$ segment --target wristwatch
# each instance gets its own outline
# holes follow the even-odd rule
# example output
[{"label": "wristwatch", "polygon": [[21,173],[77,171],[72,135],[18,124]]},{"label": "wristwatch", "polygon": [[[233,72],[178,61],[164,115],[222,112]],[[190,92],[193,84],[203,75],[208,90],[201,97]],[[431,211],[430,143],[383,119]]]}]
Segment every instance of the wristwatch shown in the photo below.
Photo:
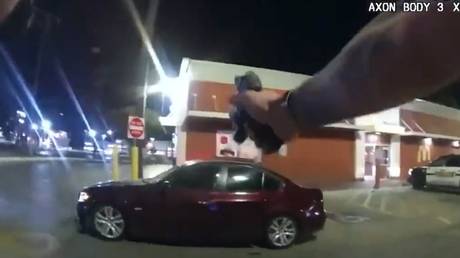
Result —
[{"label": "wristwatch", "polygon": [[295,90],[290,90],[286,92],[285,91],[281,105],[281,107],[286,109],[291,116],[292,120],[293,119],[297,126],[299,126],[299,121],[296,116],[295,113],[295,111],[293,107],[293,96],[295,92]]}]

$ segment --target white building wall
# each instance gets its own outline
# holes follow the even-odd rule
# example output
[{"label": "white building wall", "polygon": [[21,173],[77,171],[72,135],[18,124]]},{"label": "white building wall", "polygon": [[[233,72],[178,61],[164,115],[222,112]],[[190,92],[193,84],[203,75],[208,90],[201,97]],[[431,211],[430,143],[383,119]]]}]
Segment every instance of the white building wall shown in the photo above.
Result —
[{"label": "white building wall", "polygon": [[264,87],[268,88],[288,90],[295,88],[311,77],[307,75],[287,72],[262,68],[231,64],[221,63],[208,61],[194,60],[189,59],[190,63],[191,80],[197,80],[218,82],[222,83],[233,84],[235,76],[244,74],[249,71],[255,72],[260,78]]},{"label": "white building wall", "polygon": [[183,130],[182,126],[177,126],[176,129],[177,142],[175,147],[176,149],[176,163],[177,165],[181,165],[185,163],[186,159],[186,145],[187,135],[185,131]]},{"label": "white building wall", "polygon": [[[171,125],[176,126],[176,144],[175,148],[176,154],[176,165],[182,165],[186,160],[186,147],[187,133],[183,130],[183,125],[187,115],[188,109],[188,98],[191,74],[190,73],[190,59],[184,58],[182,61],[180,69],[179,78],[180,83],[179,83],[174,86],[182,87],[176,91],[183,92],[180,94],[175,107],[171,106],[171,115],[164,119],[167,121],[160,121],[163,125],[167,122]],[[174,100],[171,101],[174,103]]]},{"label": "white building wall", "polygon": [[365,158],[364,160],[365,154],[365,132],[359,131],[355,133],[355,179],[363,179],[364,177],[365,163]]},{"label": "white building wall", "polygon": [[390,164],[389,171],[390,177],[399,177],[401,168],[400,169],[401,149],[401,140],[399,135],[392,135],[391,139],[390,152]]}]

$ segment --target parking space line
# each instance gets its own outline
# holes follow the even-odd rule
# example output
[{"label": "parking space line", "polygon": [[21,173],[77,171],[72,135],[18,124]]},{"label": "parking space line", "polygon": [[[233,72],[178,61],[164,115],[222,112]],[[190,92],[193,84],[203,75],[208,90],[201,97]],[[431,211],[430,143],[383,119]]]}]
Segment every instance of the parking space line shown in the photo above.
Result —
[{"label": "parking space line", "polygon": [[366,198],[362,205],[367,208],[371,209],[371,207],[369,205],[371,201],[372,197],[372,192],[371,192],[369,193],[368,193]]},{"label": "parking space line", "polygon": [[354,193],[353,196],[346,201],[346,204],[350,204],[356,200],[362,193],[357,191],[357,192]]},{"label": "parking space line", "polygon": [[382,199],[380,203],[380,211],[383,213],[388,214],[392,214],[392,212],[387,210],[388,198],[388,197],[386,194]]},{"label": "parking space line", "polygon": [[451,225],[452,223],[451,221],[444,217],[440,216],[438,216],[437,219],[442,222],[448,225]]}]

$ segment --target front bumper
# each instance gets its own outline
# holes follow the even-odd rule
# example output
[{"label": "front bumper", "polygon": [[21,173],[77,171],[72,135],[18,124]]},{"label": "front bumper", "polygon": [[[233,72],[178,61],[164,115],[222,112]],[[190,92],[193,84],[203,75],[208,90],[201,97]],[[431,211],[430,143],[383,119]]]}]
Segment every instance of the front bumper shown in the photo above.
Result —
[{"label": "front bumper", "polygon": [[319,231],[323,229],[327,218],[327,216],[324,210],[320,210],[322,211],[316,211],[310,214],[306,218],[304,221],[304,229],[309,232],[314,232]]},{"label": "front bumper", "polygon": [[299,214],[300,216],[299,220],[300,224],[301,230],[308,233],[312,233],[323,229],[326,221],[327,215],[323,205],[323,204],[322,200],[321,202],[314,202],[306,209],[302,209]]},{"label": "front bumper", "polygon": [[87,223],[87,219],[91,208],[89,204],[84,202],[82,203],[78,203],[76,208],[77,214],[74,221],[79,232],[84,232],[86,231]]}]

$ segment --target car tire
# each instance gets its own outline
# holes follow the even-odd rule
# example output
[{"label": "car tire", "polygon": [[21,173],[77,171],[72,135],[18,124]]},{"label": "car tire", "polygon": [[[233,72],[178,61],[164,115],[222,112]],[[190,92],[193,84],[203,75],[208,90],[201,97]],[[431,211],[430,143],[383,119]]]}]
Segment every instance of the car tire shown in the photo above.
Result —
[{"label": "car tire", "polygon": [[270,219],[265,228],[265,232],[264,233],[266,241],[269,248],[276,249],[282,249],[287,248],[294,244],[297,240],[299,235],[299,228],[297,222],[291,216],[277,216]]},{"label": "car tire", "polygon": [[414,171],[413,171],[411,176],[413,189],[420,190],[424,189],[426,185],[426,175],[424,171],[416,170]]},{"label": "car tire", "polygon": [[88,225],[91,232],[95,236],[104,240],[119,240],[123,238],[125,234],[126,228],[126,222],[125,218],[119,209],[111,205],[97,205],[93,210],[91,214],[88,219]]}]

